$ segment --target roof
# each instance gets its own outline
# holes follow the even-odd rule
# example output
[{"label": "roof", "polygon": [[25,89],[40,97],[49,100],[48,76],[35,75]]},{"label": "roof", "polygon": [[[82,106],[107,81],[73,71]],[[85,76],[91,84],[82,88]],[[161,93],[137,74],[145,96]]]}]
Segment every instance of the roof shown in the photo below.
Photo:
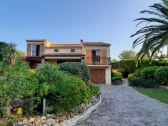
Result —
[{"label": "roof", "polygon": [[46,39],[33,39],[35,40],[31,39],[33,40],[26,40],[26,42],[43,42],[48,40]]},{"label": "roof", "polygon": [[84,45],[95,46],[110,46],[110,43],[100,42],[80,42]]},{"label": "roof", "polygon": [[42,56],[49,56],[56,57],[69,56],[71,57],[76,56],[86,56],[84,54],[80,53],[51,53],[49,54],[45,54]]},{"label": "roof", "polygon": [[70,48],[74,48],[72,47],[78,48],[76,47],[81,48],[82,48],[82,45],[80,44],[51,44],[51,46],[46,48],[61,48],[59,47],[68,48],[66,47]]}]

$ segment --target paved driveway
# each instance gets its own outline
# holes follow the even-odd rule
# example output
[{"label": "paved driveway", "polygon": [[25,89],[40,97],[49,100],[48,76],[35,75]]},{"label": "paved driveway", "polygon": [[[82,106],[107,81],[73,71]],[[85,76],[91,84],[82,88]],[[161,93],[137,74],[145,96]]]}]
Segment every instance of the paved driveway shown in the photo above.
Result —
[{"label": "paved driveway", "polygon": [[127,85],[127,82],[128,81],[124,80],[124,84],[119,86],[103,85],[100,86],[103,100],[99,107],[98,106],[97,110],[92,113],[89,118],[78,123],[77,126],[168,126],[168,105],[160,102],[154,99],[152,99],[139,93],[135,90]]}]

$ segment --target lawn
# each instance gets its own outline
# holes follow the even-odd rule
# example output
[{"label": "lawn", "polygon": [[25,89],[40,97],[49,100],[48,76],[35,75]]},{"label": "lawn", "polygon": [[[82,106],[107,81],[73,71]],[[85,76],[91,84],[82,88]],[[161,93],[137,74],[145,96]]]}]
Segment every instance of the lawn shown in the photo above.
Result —
[{"label": "lawn", "polygon": [[150,88],[146,88],[134,87],[135,89],[141,93],[150,97],[156,99],[160,101],[168,104],[168,90],[158,89]]}]

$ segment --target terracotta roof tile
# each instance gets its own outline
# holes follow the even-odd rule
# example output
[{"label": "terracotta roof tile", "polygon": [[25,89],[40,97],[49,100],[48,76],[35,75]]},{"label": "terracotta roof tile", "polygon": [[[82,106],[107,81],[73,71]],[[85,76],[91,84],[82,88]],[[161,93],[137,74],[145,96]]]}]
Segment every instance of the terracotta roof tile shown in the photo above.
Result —
[{"label": "terracotta roof tile", "polygon": [[110,46],[110,43],[100,42],[80,42],[84,45],[97,46]]}]

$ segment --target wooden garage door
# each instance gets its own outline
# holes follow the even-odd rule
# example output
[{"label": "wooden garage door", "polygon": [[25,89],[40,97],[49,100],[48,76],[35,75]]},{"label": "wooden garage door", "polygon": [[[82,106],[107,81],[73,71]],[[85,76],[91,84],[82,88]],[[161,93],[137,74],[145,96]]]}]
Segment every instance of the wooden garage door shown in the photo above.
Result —
[{"label": "wooden garage door", "polygon": [[90,69],[91,77],[91,82],[97,84],[105,84],[105,70],[103,69]]}]

